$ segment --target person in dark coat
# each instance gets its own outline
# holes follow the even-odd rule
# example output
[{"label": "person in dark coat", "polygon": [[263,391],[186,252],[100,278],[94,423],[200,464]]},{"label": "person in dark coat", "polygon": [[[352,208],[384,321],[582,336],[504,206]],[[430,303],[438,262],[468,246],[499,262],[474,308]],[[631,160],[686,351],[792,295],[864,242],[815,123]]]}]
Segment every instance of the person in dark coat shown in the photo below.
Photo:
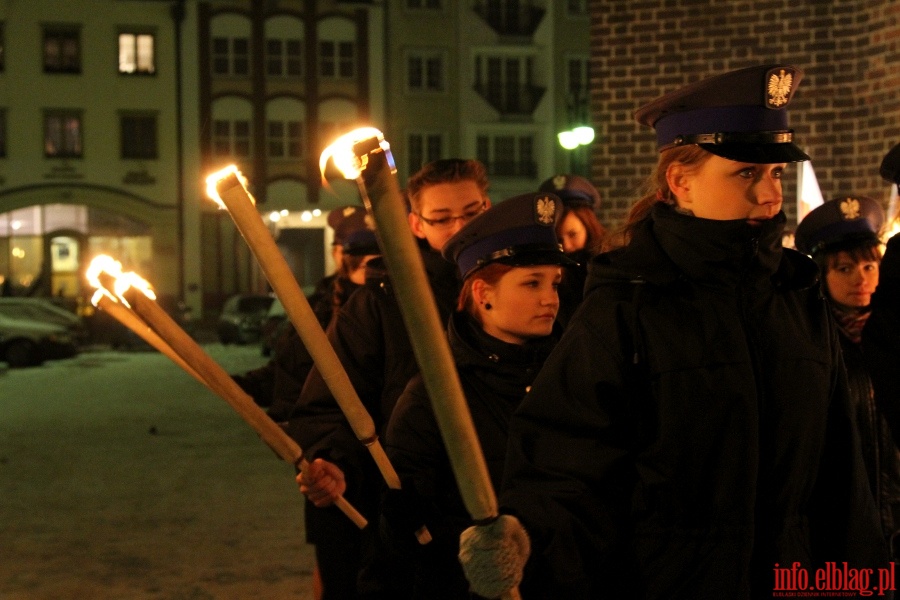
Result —
[{"label": "person in dark coat", "polygon": [[[561,211],[561,200],[550,193],[525,194],[504,201],[467,224],[444,246],[443,255],[458,266],[464,285],[448,327],[449,343],[493,486],[500,488],[509,420],[559,336],[554,334],[554,321],[560,305],[557,288],[562,276],[562,265],[572,265],[555,238],[554,225]],[[424,600],[471,598],[457,558],[459,534],[472,523],[461,497],[423,379],[417,374],[408,384],[391,415],[385,437],[385,449],[400,477],[403,489],[385,492],[383,511],[383,534],[406,556],[414,581],[411,597]],[[414,533],[424,524],[434,539],[427,545],[418,544]]]},{"label": "person in dark coat", "polygon": [[[900,528],[900,452],[875,398],[870,369],[861,349],[862,332],[872,311],[871,299],[879,283],[879,266],[881,259],[881,233],[885,218],[881,206],[873,199],[862,196],[835,198],[816,208],[806,215],[797,228],[795,239],[797,249],[813,258],[820,269],[822,289],[828,300],[831,313],[837,325],[845,364],[870,487],[881,517],[882,531],[889,544]],[[890,376],[896,377],[896,369],[891,369]]]},{"label": "person in dark coat", "polygon": [[584,177],[573,174],[558,174],[546,180],[539,186],[538,191],[554,193],[563,201],[563,210],[556,226],[557,236],[567,256],[577,263],[576,267],[565,269],[559,291],[561,305],[558,320],[564,327],[582,301],[588,262],[601,251],[606,230],[595,215],[601,204],[600,194],[594,185]]},{"label": "person in dark coat", "polygon": [[[291,416],[289,430],[311,461],[310,469],[297,476],[300,489],[316,507],[307,518],[307,541],[316,545],[317,559],[323,576],[324,598],[400,598],[408,584],[382,549],[375,526],[359,532],[332,504],[341,494],[371,522],[377,523],[383,480],[368,451],[356,437],[318,370],[313,366]],[[382,435],[397,398],[418,368],[390,280],[381,261],[370,261],[365,285],[350,296],[329,327],[327,335],[356,392],[373,419],[378,435]],[[461,287],[454,265],[442,259],[440,251],[447,240],[467,222],[489,207],[487,174],[482,164],[475,160],[443,159],[429,163],[410,178],[406,191],[410,204],[409,222],[412,233],[419,238],[423,261],[441,317],[448,318]]]},{"label": "person in dark coat", "polygon": [[627,227],[618,236],[626,245],[594,259],[582,305],[512,419],[500,518],[492,524],[470,528],[461,535],[460,559],[475,591],[493,598],[520,580],[527,556],[526,584],[545,590],[533,597],[703,600],[766,598],[798,588],[786,573],[802,571],[813,585],[831,586],[832,581],[817,581],[817,570],[839,565],[852,569],[887,569],[889,561],[861,458],[837,331],[816,283],[816,266],[806,255],[782,247],[782,173],[787,163],[809,159],[792,141],[785,110],[803,74],[789,65],[765,65],[730,72],[691,84],[650,103],[636,113],[637,121],[655,128],[661,155],[645,196],[632,208]]}]

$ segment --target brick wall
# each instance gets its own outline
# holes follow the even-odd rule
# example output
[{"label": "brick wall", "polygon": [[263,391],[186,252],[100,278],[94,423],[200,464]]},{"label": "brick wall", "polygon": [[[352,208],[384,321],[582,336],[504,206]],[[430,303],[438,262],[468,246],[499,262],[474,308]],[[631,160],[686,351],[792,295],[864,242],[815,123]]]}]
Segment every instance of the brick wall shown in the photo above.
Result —
[{"label": "brick wall", "polygon": [[[811,157],[825,200],[845,194],[866,194],[886,203],[890,187],[877,175],[883,155],[900,140],[900,3],[896,0],[591,0],[591,55],[592,116],[598,135],[592,148],[591,171],[593,181],[604,197],[600,218],[609,226],[619,225],[657,159],[653,131],[636,124],[631,116],[638,107],[672,89],[720,72],[768,62],[794,64],[806,73],[789,110],[796,141]],[[785,209],[792,224],[796,214],[796,168],[790,166],[785,181]]]}]

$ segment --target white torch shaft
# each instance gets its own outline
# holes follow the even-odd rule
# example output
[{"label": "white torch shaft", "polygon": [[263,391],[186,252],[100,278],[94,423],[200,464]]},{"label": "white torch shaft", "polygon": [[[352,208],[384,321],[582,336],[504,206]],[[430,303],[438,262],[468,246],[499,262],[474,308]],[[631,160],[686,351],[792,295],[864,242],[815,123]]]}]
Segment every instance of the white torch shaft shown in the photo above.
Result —
[{"label": "white torch shaft", "polygon": [[399,489],[400,485],[399,478],[379,442],[372,418],[360,400],[336,354],[272,236],[254,205],[251,198],[237,176],[232,173],[218,183],[217,189],[236,226],[254,254],[264,274],[284,307],[285,312],[297,331],[325,382],[359,440],[365,444],[390,488]]},{"label": "white torch shaft", "polygon": [[[225,400],[283,460],[302,469],[307,465],[300,446],[258,406],[237,384],[228,373],[203,350],[157,303],[135,288],[131,288],[122,295],[136,314],[155,331],[158,336],[168,344],[175,353],[200,376],[209,388]],[[366,519],[341,497],[335,504],[360,528],[366,525]]]}]

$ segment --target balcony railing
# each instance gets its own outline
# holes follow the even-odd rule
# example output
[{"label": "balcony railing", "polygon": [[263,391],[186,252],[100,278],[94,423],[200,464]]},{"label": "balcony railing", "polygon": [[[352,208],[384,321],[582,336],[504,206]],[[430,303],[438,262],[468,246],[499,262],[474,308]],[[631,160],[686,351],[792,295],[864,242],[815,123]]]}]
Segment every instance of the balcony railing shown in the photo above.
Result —
[{"label": "balcony railing", "polygon": [[490,105],[502,115],[529,115],[533,113],[547,89],[531,84],[520,85],[487,83],[488,84],[476,84],[474,88]]},{"label": "balcony railing", "polygon": [[475,3],[474,10],[486,23],[500,35],[531,37],[534,33],[546,13],[545,9],[534,5],[530,2],[521,2],[513,0],[483,0]]}]

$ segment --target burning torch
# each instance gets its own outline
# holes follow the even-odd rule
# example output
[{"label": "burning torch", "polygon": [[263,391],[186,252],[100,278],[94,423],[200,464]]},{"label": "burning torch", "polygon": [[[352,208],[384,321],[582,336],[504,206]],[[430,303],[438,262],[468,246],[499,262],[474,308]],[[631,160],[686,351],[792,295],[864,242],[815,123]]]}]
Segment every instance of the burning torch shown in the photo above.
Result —
[{"label": "burning torch", "polygon": [[[224,369],[205,352],[155,301],[155,294],[147,282],[133,272],[122,273],[118,262],[104,261],[90,272],[93,280],[103,292],[98,300],[97,306],[107,310],[119,303],[112,303],[114,297],[120,298],[122,310],[114,308],[109,313],[140,335],[149,327],[153,333],[144,339],[158,340],[161,351],[227,402],[283,460],[302,470],[308,466],[301,449],[292,438],[257,406],[251,397],[244,392]],[[360,528],[367,526],[367,520],[341,496],[334,504]],[[105,284],[112,284],[112,294]]]},{"label": "burning torch", "polygon": [[[461,386],[420,253],[409,228],[405,205],[394,175],[396,168],[388,145],[379,129],[362,128],[343,135],[325,150],[319,161],[322,173],[329,157],[345,178],[356,180],[365,205],[377,224],[378,238],[412,346],[447,450],[458,486],[467,509],[473,519],[482,523],[499,517],[497,501],[474,425]],[[512,589],[509,597],[518,597],[518,590]]]},{"label": "burning torch", "polygon": [[[235,166],[231,166],[207,177],[207,194],[223,208],[227,209],[235,224],[256,257],[261,268],[310,354],[315,364],[358,439],[368,448],[389,488],[400,489],[400,480],[379,442],[373,419],[364,407],[293,274],[256,208],[254,199],[245,186],[245,179]],[[426,530],[418,536],[421,543],[431,540]]]}]

